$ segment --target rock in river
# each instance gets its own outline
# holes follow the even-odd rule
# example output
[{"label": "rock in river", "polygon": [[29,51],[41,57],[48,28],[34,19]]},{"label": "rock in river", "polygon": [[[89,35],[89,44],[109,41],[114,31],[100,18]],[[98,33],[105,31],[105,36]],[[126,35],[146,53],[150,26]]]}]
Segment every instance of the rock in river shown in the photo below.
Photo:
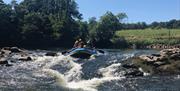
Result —
[{"label": "rock in river", "polygon": [[5,47],[0,50],[3,50],[9,51],[13,53],[19,53],[24,51],[22,50],[17,47]]},{"label": "rock in river", "polygon": [[27,57],[23,57],[19,58],[19,60],[24,61],[32,61],[32,58],[28,56]]},{"label": "rock in river", "polygon": [[0,60],[0,64],[3,65],[4,64],[8,64],[8,62],[6,58],[1,58]]},{"label": "rock in river", "polygon": [[128,71],[124,74],[126,75],[124,76],[131,77],[144,76],[144,75],[145,74],[137,69],[132,69]]},{"label": "rock in river", "polygon": [[179,48],[175,48],[173,49],[165,49],[160,51],[160,54],[144,55],[139,56],[139,58],[135,60],[134,61],[135,64],[139,66],[145,70],[147,71],[145,72],[151,72],[153,74],[170,74],[168,73],[175,74],[179,74],[180,72],[180,50]]},{"label": "rock in river", "polygon": [[11,64],[10,64],[8,60],[6,59],[8,58],[1,58],[0,61],[0,65],[11,66],[13,65]]},{"label": "rock in river", "polygon": [[11,47],[10,50],[11,52],[15,53],[24,52],[22,50],[16,47]]},{"label": "rock in river", "polygon": [[48,52],[44,55],[49,56],[57,56],[59,55],[55,52]]}]

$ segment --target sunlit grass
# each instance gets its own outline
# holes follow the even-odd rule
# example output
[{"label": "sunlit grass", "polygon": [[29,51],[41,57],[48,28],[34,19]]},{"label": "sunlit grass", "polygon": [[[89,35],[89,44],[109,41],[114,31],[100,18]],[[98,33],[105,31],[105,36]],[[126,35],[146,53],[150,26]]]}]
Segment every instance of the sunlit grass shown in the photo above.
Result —
[{"label": "sunlit grass", "polygon": [[154,44],[179,44],[180,42],[180,29],[146,29],[144,30],[124,30],[118,31],[116,32],[116,36],[120,37],[124,37],[127,42],[131,44],[141,44],[145,45]]}]

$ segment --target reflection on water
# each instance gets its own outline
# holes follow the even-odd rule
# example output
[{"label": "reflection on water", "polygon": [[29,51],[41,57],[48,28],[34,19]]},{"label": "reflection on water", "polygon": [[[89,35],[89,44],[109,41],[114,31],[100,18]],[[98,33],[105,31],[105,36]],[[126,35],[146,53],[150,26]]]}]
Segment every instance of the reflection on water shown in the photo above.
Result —
[{"label": "reflection on water", "polygon": [[46,51],[32,51],[32,56],[36,61],[29,62],[17,63],[10,67],[6,67],[0,66],[0,91],[18,90],[29,91],[35,90],[36,91],[51,91],[49,90],[58,91],[180,91],[180,80],[179,76],[150,76],[140,77],[128,78],[123,75],[124,70],[121,67],[121,62],[129,58],[143,54],[158,53],[154,50],[107,50],[107,55],[100,56],[94,59],[84,60],[76,59],[69,57],[64,56],[59,54],[59,56],[53,57],[44,56]]}]

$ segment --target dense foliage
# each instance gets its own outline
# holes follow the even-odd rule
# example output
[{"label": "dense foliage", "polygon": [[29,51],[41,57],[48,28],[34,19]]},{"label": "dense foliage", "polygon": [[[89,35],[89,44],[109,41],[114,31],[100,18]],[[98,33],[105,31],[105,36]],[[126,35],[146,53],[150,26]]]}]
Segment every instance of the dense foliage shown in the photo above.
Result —
[{"label": "dense foliage", "polygon": [[115,33],[117,30],[128,29],[134,29],[157,28],[180,28],[180,20],[172,20],[168,22],[154,22],[148,25],[144,22],[127,24],[128,23],[122,23],[123,19],[128,17],[125,13],[120,13],[115,15],[111,12],[107,12],[98,20],[94,17],[90,18],[89,21],[82,21],[82,14],[78,10],[77,3],[73,0],[25,0],[18,4],[16,0],[12,0],[11,4],[7,4],[0,0],[0,46],[9,46],[32,47],[71,47],[77,38],[81,38],[85,41],[93,41],[96,47],[106,48],[108,47],[112,47],[113,43],[125,43],[120,41],[116,38]]},{"label": "dense foliage", "polygon": [[[17,4],[15,0],[13,0],[11,4],[9,5],[5,4],[2,0],[1,2],[0,9],[0,15],[1,19],[0,24],[1,35],[0,42],[1,46],[4,46],[5,44],[9,45],[9,43],[13,45],[26,46],[65,46],[70,45],[73,43],[74,39],[77,35],[76,35],[79,30],[80,23],[75,20],[79,20],[81,19],[81,15],[78,10],[76,2],[73,0],[25,0],[19,4]],[[15,40],[17,42],[11,43],[13,42],[10,42]]]}]

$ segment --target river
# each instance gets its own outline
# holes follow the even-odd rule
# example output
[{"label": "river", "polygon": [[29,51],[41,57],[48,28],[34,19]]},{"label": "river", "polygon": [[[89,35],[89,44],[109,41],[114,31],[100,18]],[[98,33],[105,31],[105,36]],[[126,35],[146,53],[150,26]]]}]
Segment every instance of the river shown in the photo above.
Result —
[{"label": "river", "polygon": [[8,67],[0,66],[0,91],[180,91],[180,75],[163,76],[153,75],[148,75],[141,77],[127,77],[123,75],[124,70],[122,68],[121,62],[122,62],[129,58],[143,54],[157,53],[159,51],[153,50],[106,50],[106,54],[95,58],[87,59],[81,60],[83,59],[76,59],[69,57],[63,56],[59,51],[57,56],[53,57],[45,56],[46,50],[31,50],[29,52],[35,61],[23,62],[17,62],[13,64],[13,66]]}]

